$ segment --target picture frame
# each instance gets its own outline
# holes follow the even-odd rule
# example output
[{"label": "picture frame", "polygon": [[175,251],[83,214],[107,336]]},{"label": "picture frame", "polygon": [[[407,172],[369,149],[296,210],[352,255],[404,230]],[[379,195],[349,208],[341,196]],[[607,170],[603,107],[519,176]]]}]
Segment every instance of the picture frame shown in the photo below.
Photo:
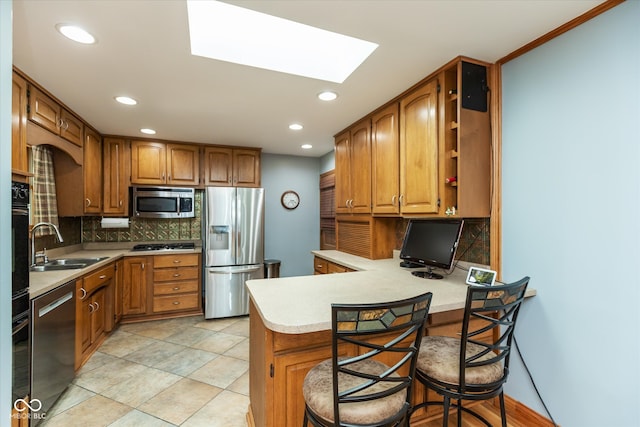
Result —
[{"label": "picture frame", "polygon": [[493,286],[497,275],[496,271],[478,267],[470,267],[466,279],[466,283],[473,286]]}]

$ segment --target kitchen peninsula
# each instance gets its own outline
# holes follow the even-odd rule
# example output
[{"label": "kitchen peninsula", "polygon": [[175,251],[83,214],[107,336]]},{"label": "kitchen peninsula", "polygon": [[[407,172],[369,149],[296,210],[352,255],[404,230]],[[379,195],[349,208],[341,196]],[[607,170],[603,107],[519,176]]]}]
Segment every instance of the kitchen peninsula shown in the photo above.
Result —
[{"label": "kitchen peninsula", "polygon": [[[296,427],[301,426],[304,412],[304,400],[302,396],[302,384],[307,371],[323,360],[331,357],[331,303],[363,303],[387,301],[411,297],[430,291],[433,296],[426,333],[430,335],[453,335],[460,330],[460,322],[466,296],[465,271],[456,269],[442,280],[423,279],[411,275],[412,270],[400,267],[398,258],[371,260],[333,250],[312,252],[315,256],[356,271],[346,273],[247,281],[247,285],[250,295],[250,405],[247,419],[249,426],[264,427]],[[414,396],[421,397],[422,390],[415,389]],[[526,296],[535,296],[535,290],[529,289]]]}]

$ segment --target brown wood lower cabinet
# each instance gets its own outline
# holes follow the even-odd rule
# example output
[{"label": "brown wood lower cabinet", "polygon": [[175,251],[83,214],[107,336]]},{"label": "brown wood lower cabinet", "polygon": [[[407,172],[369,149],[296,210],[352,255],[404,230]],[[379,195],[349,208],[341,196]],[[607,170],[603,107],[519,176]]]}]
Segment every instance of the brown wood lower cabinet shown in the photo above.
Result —
[{"label": "brown wood lower cabinet", "polygon": [[314,275],[323,274],[342,273],[356,271],[350,268],[324,259],[316,256],[314,259]]},{"label": "brown wood lower cabinet", "polygon": [[188,254],[167,254],[151,256],[125,257],[123,273],[122,306],[123,320],[127,321],[151,319],[176,315],[198,314],[202,312],[201,281],[201,253],[190,253]]},{"label": "brown wood lower cabinet", "polygon": [[76,326],[75,349],[75,366],[76,370],[80,368],[103,341],[114,326],[114,280],[116,263],[111,264],[76,280]]},{"label": "brown wood lower cabinet", "polygon": [[139,256],[141,257],[127,257],[124,259],[122,296],[122,313],[123,319],[132,316],[147,315],[147,288],[152,279],[152,268],[153,257]]}]

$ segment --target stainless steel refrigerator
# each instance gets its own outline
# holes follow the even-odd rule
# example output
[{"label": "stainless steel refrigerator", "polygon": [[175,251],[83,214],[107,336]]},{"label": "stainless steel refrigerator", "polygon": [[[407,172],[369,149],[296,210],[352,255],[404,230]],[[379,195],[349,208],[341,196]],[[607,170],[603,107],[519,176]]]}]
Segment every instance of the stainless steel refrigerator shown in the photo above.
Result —
[{"label": "stainless steel refrigerator", "polygon": [[203,221],[204,263],[205,319],[244,315],[249,313],[248,294],[245,285],[246,280],[264,278],[263,264],[264,258],[264,188],[208,187],[205,191]]}]

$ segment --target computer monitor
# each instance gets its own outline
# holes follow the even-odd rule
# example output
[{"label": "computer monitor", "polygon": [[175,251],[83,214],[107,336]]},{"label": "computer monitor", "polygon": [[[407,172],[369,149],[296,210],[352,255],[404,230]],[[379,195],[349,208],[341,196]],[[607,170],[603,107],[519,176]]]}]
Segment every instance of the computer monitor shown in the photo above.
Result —
[{"label": "computer monitor", "polygon": [[400,254],[400,258],[411,263],[426,267],[428,271],[415,271],[411,273],[419,277],[434,279],[443,279],[442,275],[433,272],[434,267],[450,271],[454,259],[464,221],[460,219],[432,220],[411,219],[406,230],[402,248]]}]

